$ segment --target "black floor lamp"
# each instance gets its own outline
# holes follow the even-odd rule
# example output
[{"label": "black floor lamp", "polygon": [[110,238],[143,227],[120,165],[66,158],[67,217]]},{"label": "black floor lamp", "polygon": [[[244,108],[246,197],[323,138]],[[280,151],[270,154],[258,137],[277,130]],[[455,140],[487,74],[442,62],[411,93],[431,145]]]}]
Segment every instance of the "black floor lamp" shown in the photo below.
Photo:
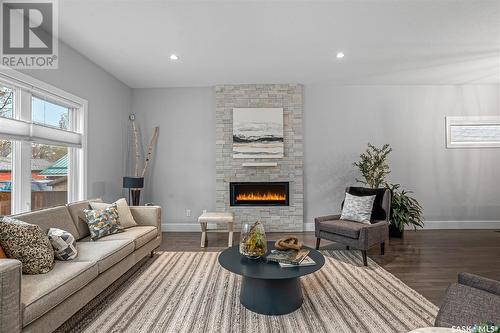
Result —
[{"label": "black floor lamp", "polygon": [[123,177],[123,188],[128,188],[129,192],[129,204],[131,203],[132,206],[138,206],[140,203],[140,198],[141,190],[144,186],[144,178],[142,177]]}]

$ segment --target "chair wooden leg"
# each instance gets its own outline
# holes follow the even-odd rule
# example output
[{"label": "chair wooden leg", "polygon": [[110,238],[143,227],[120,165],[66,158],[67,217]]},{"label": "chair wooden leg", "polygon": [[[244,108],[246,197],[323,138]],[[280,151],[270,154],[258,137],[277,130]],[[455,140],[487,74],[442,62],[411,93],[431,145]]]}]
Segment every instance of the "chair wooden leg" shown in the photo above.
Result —
[{"label": "chair wooden leg", "polygon": [[316,243],[316,250],[319,250],[321,238],[317,238]]},{"label": "chair wooden leg", "polygon": [[201,237],[201,246],[202,248],[207,246],[208,242],[206,233],[207,231],[207,223],[202,222],[201,225],[202,232]]},{"label": "chair wooden leg", "polygon": [[380,246],[381,251],[381,255],[384,255],[385,253],[385,242],[382,242]]},{"label": "chair wooden leg", "polygon": [[232,222],[228,223],[229,236],[228,239],[228,247],[232,247],[233,245],[233,235],[234,227],[233,222]]},{"label": "chair wooden leg", "polygon": [[366,250],[362,250],[363,262],[364,266],[367,266],[367,252]]},{"label": "chair wooden leg", "polygon": [[350,246],[347,245],[346,248],[346,250],[350,250]]},{"label": "chair wooden leg", "polygon": [[154,255],[154,250],[150,252],[150,257],[151,259]]}]

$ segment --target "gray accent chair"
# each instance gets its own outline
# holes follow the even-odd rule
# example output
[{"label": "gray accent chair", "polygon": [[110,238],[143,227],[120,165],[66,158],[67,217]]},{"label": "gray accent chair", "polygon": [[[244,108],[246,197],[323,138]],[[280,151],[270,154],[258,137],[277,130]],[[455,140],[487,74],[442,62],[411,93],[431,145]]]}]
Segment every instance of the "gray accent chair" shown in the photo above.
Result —
[{"label": "gray accent chair", "polygon": [[344,220],[340,219],[341,214],[324,216],[315,218],[315,235],[317,239],[316,244],[316,249],[319,249],[321,239],[325,239],[331,241],[344,244],[348,250],[352,247],[362,251],[363,261],[364,265],[367,266],[367,255],[366,251],[371,247],[380,244],[381,254],[384,255],[385,246],[385,242],[388,238],[389,230],[389,220],[391,200],[391,192],[387,189],[372,189],[356,187],[347,187],[345,192],[356,195],[376,195],[371,218],[371,224],[367,224]]},{"label": "gray accent chair", "polygon": [[500,322],[500,282],[472,274],[468,273],[460,273],[458,276],[458,282],[451,285],[447,289],[446,294],[435,321],[435,326],[442,327],[465,326],[471,326],[474,324],[480,324],[486,321],[490,321],[498,325]]}]

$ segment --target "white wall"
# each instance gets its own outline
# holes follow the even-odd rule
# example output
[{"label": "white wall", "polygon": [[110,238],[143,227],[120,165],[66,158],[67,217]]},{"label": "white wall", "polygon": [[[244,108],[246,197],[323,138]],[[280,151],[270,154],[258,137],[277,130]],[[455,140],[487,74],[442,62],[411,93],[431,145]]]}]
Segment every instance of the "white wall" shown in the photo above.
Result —
[{"label": "white wall", "polygon": [[122,194],[121,185],[121,178],[124,172],[124,150],[125,135],[124,130],[127,117],[131,109],[131,89],[83,56],[61,42],[59,48],[59,70],[26,70],[22,72],[75,95],[88,100],[88,197],[101,197],[107,201],[114,200]]},{"label": "white wall", "polygon": [[[163,223],[173,224],[194,222],[201,213],[203,209],[214,210],[215,206],[215,94],[213,88],[133,89],[132,107],[137,116],[137,122],[140,126],[143,139],[143,146],[147,145],[151,137],[153,126],[160,126],[159,138],[151,168],[146,177],[145,196],[142,202],[153,202],[162,205]],[[186,217],[186,209],[191,209],[191,217]]]},{"label": "white wall", "polygon": [[500,115],[498,101],[499,85],[479,86],[306,86],[304,120],[306,222],[314,222],[312,217],[338,211],[342,198],[342,188],[353,183],[357,173],[352,163],[356,161],[368,142],[378,145],[389,143],[393,149],[390,158],[391,173],[388,178],[390,182],[400,183],[406,188],[415,192],[415,196],[423,205],[425,218],[429,221],[500,221],[500,149],[445,149],[445,116],[472,115]]},{"label": "white wall", "polygon": [[[476,221],[476,226],[485,227],[480,221],[500,221],[500,149],[445,149],[444,115],[499,115],[499,85],[469,86],[346,86],[306,85],[304,100],[305,223],[311,223],[315,216],[338,212],[344,187],[355,183],[356,171],[352,165],[369,142],[379,145],[389,143],[394,148],[390,160],[392,172],[388,180],[403,184],[405,188],[413,190],[424,207],[425,218],[429,221]],[[215,201],[215,128],[213,88],[178,88],[174,89],[133,89],[133,108],[149,132],[155,124],[162,128],[150,187],[146,191],[148,199],[165,206],[165,223],[194,223],[202,209],[213,209]],[[192,208],[192,217],[185,217],[185,208]]]}]

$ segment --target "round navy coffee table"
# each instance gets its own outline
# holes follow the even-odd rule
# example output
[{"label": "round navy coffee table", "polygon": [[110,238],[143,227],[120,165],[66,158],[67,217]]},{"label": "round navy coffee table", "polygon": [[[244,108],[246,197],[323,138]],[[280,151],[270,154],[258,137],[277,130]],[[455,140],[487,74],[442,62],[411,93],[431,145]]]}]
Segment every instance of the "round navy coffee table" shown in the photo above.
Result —
[{"label": "round navy coffee table", "polygon": [[[272,315],[283,315],[294,311],[302,305],[303,300],[301,288],[300,277],[314,272],[320,269],[324,264],[325,260],[323,255],[319,252],[313,249],[308,248],[310,251],[309,255],[317,264],[313,266],[309,266],[282,268],[275,262],[267,262],[265,258],[255,259],[249,259],[243,256],[239,252],[239,244],[221,252],[218,258],[219,264],[224,268],[231,272],[242,276],[242,281],[240,293],[240,301],[247,309],[261,314]],[[267,242],[268,252],[274,248],[274,242]]]}]

